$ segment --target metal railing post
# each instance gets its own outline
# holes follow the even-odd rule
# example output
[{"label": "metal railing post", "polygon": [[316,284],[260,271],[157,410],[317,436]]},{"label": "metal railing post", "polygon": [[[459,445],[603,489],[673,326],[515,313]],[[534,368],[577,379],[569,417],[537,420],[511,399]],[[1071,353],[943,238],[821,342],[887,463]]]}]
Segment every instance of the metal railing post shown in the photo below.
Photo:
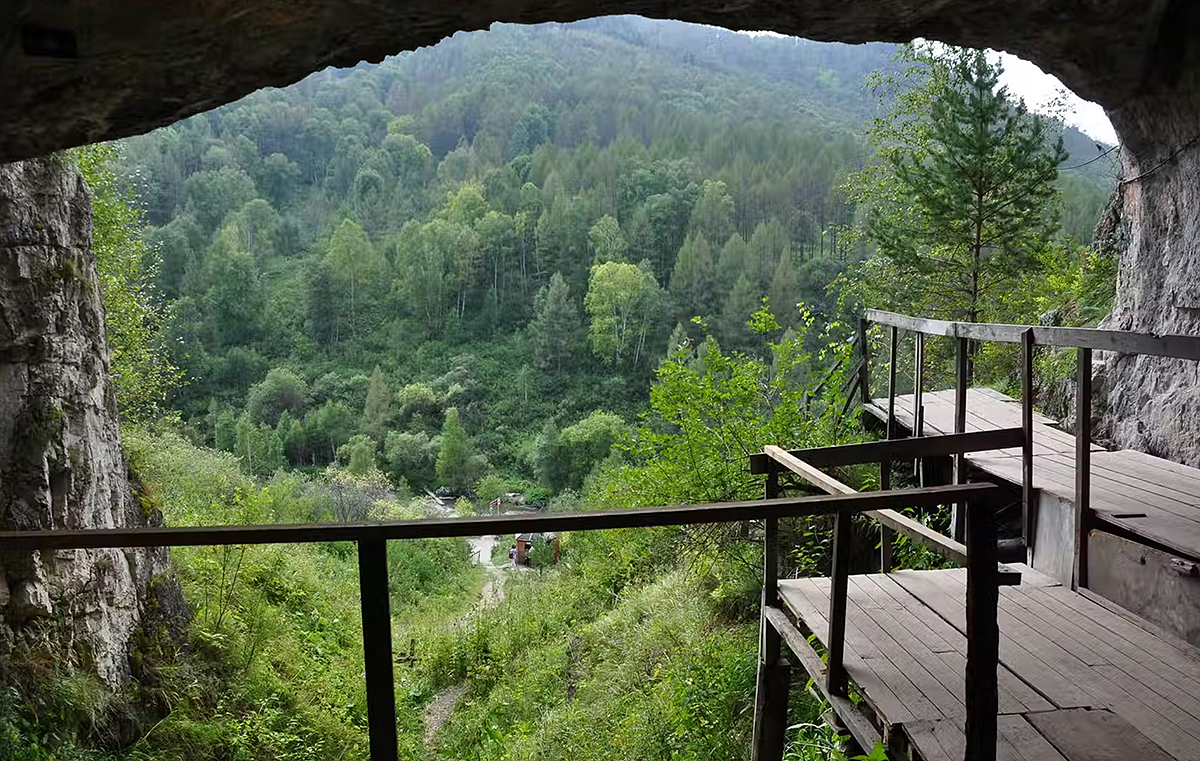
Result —
[{"label": "metal railing post", "polygon": [[391,635],[391,624],[386,547],[386,539],[365,539],[358,542],[358,555],[367,702],[370,761],[397,761],[397,739]]}]

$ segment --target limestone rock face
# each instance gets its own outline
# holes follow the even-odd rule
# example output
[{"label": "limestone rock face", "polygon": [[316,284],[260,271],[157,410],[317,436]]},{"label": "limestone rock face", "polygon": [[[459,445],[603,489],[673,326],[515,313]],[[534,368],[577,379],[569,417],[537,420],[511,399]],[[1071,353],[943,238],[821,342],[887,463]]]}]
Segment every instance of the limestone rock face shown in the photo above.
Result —
[{"label": "limestone rock face", "polygon": [[[1125,139],[1116,213],[1097,229],[1097,245],[1111,242],[1120,253],[1117,299],[1105,327],[1162,334],[1200,335],[1200,49],[1193,39],[1175,63],[1174,74],[1148,86],[1145,93],[1114,117],[1114,124]],[[1200,362],[1143,357],[1114,356],[1107,358],[1105,426],[1112,443],[1121,448],[1134,448],[1194,466],[1200,466]]]},{"label": "limestone rock face", "polygon": [[[0,530],[73,529],[144,525],[149,520],[131,492],[121,448],[115,394],[109,375],[104,314],[91,246],[91,211],[88,191],[78,171],[52,159],[0,165]],[[0,666],[28,650],[68,660],[70,666],[92,670],[110,685],[117,686],[129,678],[128,642],[137,625],[152,577],[167,566],[162,551],[128,550],[28,552],[0,551]]]}]

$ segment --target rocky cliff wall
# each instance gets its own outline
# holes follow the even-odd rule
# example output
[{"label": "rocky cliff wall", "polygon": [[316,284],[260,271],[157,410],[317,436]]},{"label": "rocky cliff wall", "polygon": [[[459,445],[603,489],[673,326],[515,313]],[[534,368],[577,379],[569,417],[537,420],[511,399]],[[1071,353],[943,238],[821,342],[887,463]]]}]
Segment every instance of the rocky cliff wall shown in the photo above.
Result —
[{"label": "rocky cliff wall", "polygon": [[[109,373],[104,314],[91,246],[91,209],[88,191],[79,172],[67,163],[51,159],[0,165],[0,530],[71,529],[144,525],[149,519],[131,492],[120,444],[116,401]],[[0,551],[0,667],[33,653],[66,665],[95,671],[109,685],[122,684],[129,677],[128,642],[138,626],[152,579],[166,567],[165,552],[140,550],[91,550],[30,553]]]},{"label": "rocky cliff wall", "polygon": [[[1109,113],[1122,139],[1122,181],[1117,190],[1117,212],[1099,226],[1096,243],[1114,245],[1121,254],[1116,303],[1104,327],[1164,334],[1200,335],[1200,41],[1190,35],[1172,45],[1165,45],[1161,55],[1168,58],[1159,76],[1148,81],[1140,95]],[[1107,400],[1103,413],[1107,435],[1114,446],[1141,450],[1200,468],[1200,362],[1143,357],[1108,356],[1103,371]],[[1186,11],[1191,19],[1200,18],[1200,4],[1192,3]]]}]

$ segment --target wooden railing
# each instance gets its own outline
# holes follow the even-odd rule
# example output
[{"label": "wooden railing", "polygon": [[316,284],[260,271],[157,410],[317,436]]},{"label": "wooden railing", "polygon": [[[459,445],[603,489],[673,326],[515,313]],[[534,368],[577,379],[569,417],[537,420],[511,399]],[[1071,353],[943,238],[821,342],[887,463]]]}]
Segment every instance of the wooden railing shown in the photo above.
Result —
[{"label": "wooden railing", "polygon": [[[913,436],[923,435],[924,409],[922,405],[924,345],[925,335],[952,337],[956,341],[955,434],[965,432],[967,389],[970,383],[968,357],[971,340],[1021,344],[1022,426],[1024,433],[1022,448],[1022,537],[1027,548],[1033,545],[1036,522],[1033,481],[1033,366],[1035,347],[1076,348],[1075,503],[1076,530],[1074,539],[1073,588],[1086,588],[1088,584],[1087,536],[1093,524],[1090,508],[1092,380],[1092,351],[1200,360],[1200,337],[1081,328],[961,322],[925,319],[869,308],[860,322],[856,341],[860,354],[855,386],[864,404],[870,403],[870,348],[867,333],[870,322],[889,327],[889,371],[886,437],[894,437],[898,330],[915,332]],[[954,455],[954,481],[959,484],[966,480],[965,450]],[[951,530],[957,540],[962,538],[961,510],[954,510]],[[881,484],[886,485],[885,471],[890,471],[889,462],[881,463]]]},{"label": "wooden railing", "polygon": [[[767,518],[765,530],[763,612],[755,712],[754,761],[774,761],[782,756],[787,714],[789,668],[781,661],[782,639],[804,664],[822,694],[847,724],[857,741],[868,751],[879,736],[849,700],[849,681],[844,664],[852,511],[836,512],[830,578],[828,630],[824,663],[806,639],[797,637],[778,596],[777,519]],[[925,487],[914,492],[924,492],[929,488],[945,488],[943,505],[954,501],[969,507],[964,545],[888,508],[863,512],[886,527],[967,568],[967,622],[966,707],[967,758],[976,761],[994,761],[996,750],[997,677],[999,632],[997,621],[998,586],[1019,583],[1019,575],[997,565],[995,513],[1000,488],[990,484],[958,484],[947,487]],[[884,441],[787,452],[775,446],[765,446],[763,454],[751,456],[752,472],[767,474],[766,498],[777,498],[781,490],[780,474],[790,474],[833,495],[859,493],[822,471],[818,467],[861,464],[1018,446],[1025,440],[1022,428],[1011,429]]]},{"label": "wooden railing", "polygon": [[[906,507],[931,507],[955,499],[976,499],[994,487],[985,484],[827,495],[628,510],[415,520],[357,524],[323,524],[189,527],[160,527],[0,532],[0,552],[103,548],[267,544],[348,541],[357,542],[371,761],[396,761],[397,755],[394,684],[386,546],[388,540],[473,536],[508,533],[609,529],[764,520],[772,537],[780,518],[836,514],[839,525],[848,525],[850,513],[892,511]],[[777,582],[772,574],[766,582],[773,591]],[[776,553],[773,542],[768,542],[769,553]]]}]

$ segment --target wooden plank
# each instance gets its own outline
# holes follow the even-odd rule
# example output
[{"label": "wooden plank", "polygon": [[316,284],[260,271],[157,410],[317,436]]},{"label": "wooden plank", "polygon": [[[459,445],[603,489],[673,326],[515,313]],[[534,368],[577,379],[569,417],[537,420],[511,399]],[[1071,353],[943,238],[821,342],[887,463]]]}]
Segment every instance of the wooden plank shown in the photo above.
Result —
[{"label": "wooden plank", "polygon": [[[956,686],[952,675],[932,672],[944,664],[917,640],[894,626],[895,622],[885,609],[876,608],[869,611],[857,610],[854,624],[877,645],[884,658],[900,673],[904,675],[904,684],[893,683],[893,691],[907,701],[916,718],[952,717],[961,719],[965,716],[963,693],[952,691]],[[872,662],[875,672],[883,675],[881,667]],[[908,690],[907,683],[915,687],[916,696]],[[949,686],[942,680],[949,680]]]},{"label": "wooden plank", "polygon": [[388,564],[386,539],[371,539],[358,541],[358,561],[365,678],[370,761],[397,761],[396,705],[393,655],[391,637],[390,595],[388,584]]},{"label": "wooden plank", "polygon": [[[1055,710],[1059,709],[1033,687],[1013,672],[1007,665],[1001,664],[998,674],[1000,704],[998,711],[999,715]],[[959,676],[965,687],[965,677],[966,659],[962,653],[954,652],[937,653],[938,658],[948,665],[953,672]]]},{"label": "wooden plank", "polygon": [[1196,718],[1200,718],[1200,681],[1185,672],[1173,660],[1148,657],[1143,649],[1118,636],[1097,627],[1093,622],[1064,606],[1048,607],[1046,600],[1024,589],[1005,590],[1005,596],[1040,619],[1044,630],[1070,650],[1085,649],[1101,657],[1103,661],[1120,669],[1130,678],[1140,682],[1176,704]]},{"label": "wooden plank", "polygon": [[1076,394],[1076,408],[1075,493],[1074,497],[1076,534],[1073,548],[1074,558],[1074,571],[1071,588],[1088,588],[1088,545],[1087,534],[1092,525],[1091,504],[1091,466],[1090,461],[1092,394],[1092,357],[1090,348],[1078,348],[1077,353]]},{"label": "wooden plank", "polygon": [[[922,761],[962,761],[963,757],[961,750],[956,754],[953,746],[946,748],[942,746],[939,735],[935,730],[939,723],[936,719],[906,723],[903,728],[909,745],[916,750]],[[965,738],[960,742],[965,749]]]},{"label": "wooden plank", "polygon": [[[1135,504],[1156,508],[1184,519],[1200,522],[1200,499],[1173,490],[1166,486],[1143,480],[1133,473],[1119,473],[1104,467],[1093,466],[1091,479],[1093,499],[1111,511],[1115,505],[1128,512],[1133,512]],[[1075,474],[1074,463],[1066,460],[1064,456],[1058,455],[1040,459],[1041,463],[1060,478],[1065,474]]]},{"label": "wooden plank", "polygon": [[973,499],[996,489],[991,484],[971,484],[871,492],[854,492],[773,500],[759,500],[621,510],[425,519],[346,524],[304,524],[247,526],[153,527],[79,530],[0,531],[0,548],[8,550],[115,548],[260,544],[463,537],[511,533],[605,529],[700,524],[867,511],[913,506],[936,506],[952,499]]},{"label": "wooden plank", "polygon": [[965,655],[965,638],[962,633],[891,578],[891,574],[872,574],[865,577],[873,582],[896,601],[911,618],[912,626],[920,625],[918,632],[928,647],[935,652],[955,652]]},{"label": "wooden plank", "polygon": [[[1018,715],[998,716],[998,736],[996,750],[997,758],[1003,761],[1067,761],[1025,718]],[[905,724],[904,731],[909,743],[924,761],[962,761],[965,754],[965,736],[960,726],[949,720],[928,720]],[[1082,757],[1070,761],[1087,761]]]},{"label": "wooden plank", "polygon": [[1006,747],[1002,748],[1005,757],[1014,761],[1066,761],[1056,748],[1031,725],[1026,717],[1008,715],[998,717],[998,729],[1000,737]]},{"label": "wooden plank", "polygon": [[[1002,630],[1000,636],[1000,661],[1020,678],[1026,681],[1058,707],[1089,707],[1097,703],[1094,698],[1075,684],[1071,677],[1061,672],[1064,666],[1051,663],[1029,643],[1017,640],[1009,631]],[[897,581],[961,632],[965,632],[965,604],[959,584],[947,575],[949,571],[899,571],[891,574]]]},{"label": "wooden plank", "polygon": [[875,309],[868,309],[865,316],[868,321],[915,332],[959,338],[1020,344],[1022,332],[1033,330],[1035,343],[1039,345],[1096,350],[1200,360],[1200,338],[1193,336],[1167,335],[1086,328],[955,322],[912,317]]},{"label": "wooden plank", "polygon": [[[955,562],[966,563],[966,547],[960,543],[952,541],[921,523],[892,510],[878,510],[867,514],[884,525],[911,538],[915,542]],[[768,445],[763,448],[766,455],[800,477],[831,494],[869,494],[858,492],[777,446]],[[969,498],[979,497],[988,492],[984,490],[971,495],[962,495]],[[963,484],[956,487],[963,488],[971,485]]]},{"label": "wooden plank", "polygon": [[851,532],[851,516],[847,514],[838,514],[835,519],[831,572],[830,611],[828,618],[829,622],[829,638],[826,643],[827,651],[827,680],[828,692],[846,697],[847,679],[843,661],[846,624],[847,594]]},{"label": "wooden plank", "polygon": [[[1094,672],[1105,677],[1111,683],[1119,686],[1124,692],[1144,705],[1146,709],[1159,717],[1156,723],[1162,727],[1170,723],[1169,733],[1174,735],[1177,730],[1187,734],[1191,738],[1182,740],[1184,745],[1194,744],[1200,741],[1200,720],[1163,695],[1159,691],[1139,680],[1130,677],[1125,671],[1111,664],[1094,666]],[[1119,715],[1127,708],[1126,701],[1119,701],[1114,709]]]},{"label": "wooden plank", "polygon": [[1110,711],[1076,709],[1037,714],[1029,717],[1029,721],[1038,731],[1071,759],[1086,759],[1090,761],[1172,761],[1172,757],[1133,726]]},{"label": "wooden plank", "polygon": [[[896,460],[946,456],[961,452],[979,452],[1020,446],[1023,440],[1023,431],[1018,427],[1009,427],[955,434],[940,434],[918,438],[914,437],[799,450],[789,450],[787,454],[815,468],[821,468],[880,462],[887,459]],[[751,470],[753,474],[768,473],[772,458],[763,452],[750,455]]]},{"label": "wooden plank", "polygon": [[1093,454],[1093,472],[1105,477],[1133,479],[1139,485],[1148,485],[1154,493],[1200,509],[1200,480],[1154,467],[1124,456],[1123,452],[1105,452]]},{"label": "wooden plank", "polygon": [[1087,590],[1083,590],[1080,595],[1086,598],[1087,602],[1093,603],[1127,622],[1148,633],[1153,637],[1176,649],[1191,661],[1200,662],[1200,649],[1167,633],[1160,627]]},{"label": "wooden plank", "polygon": [[[1122,493],[1098,488],[1098,484],[1093,484],[1092,492],[1094,517],[1146,538],[1187,556],[1200,556],[1200,532],[1196,531],[1197,522],[1178,514],[1179,511],[1192,512],[1187,506],[1173,505],[1174,513],[1162,509],[1162,504],[1143,494],[1130,496],[1131,487],[1121,486]],[[1035,484],[1037,488],[1069,501],[1073,500],[1073,472],[1064,463],[1038,456],[1035,472]],[[986,472],[1014,483],[1019,483],[1020,463],[1009,458],[993,458],[989,455],[977,455],[970,458],[972,463]]]},{"label": "wooden plank", "polygon": [[807,640],[791,623],[779,608],[768,608],[765,613],[765,617],[800,661],[814,682],[822,692],[824,699],[830,703],[843,724],[862,748],[873,748],[881,739],[877,730],[850,700],[824,692],[821,676],[824,672],[824,664]]},{"label": "wooden plank", "polygon": [[999,582],[996,571],[996,530],[992,503],[974,503],[966,517],[965,534],[968,548],[966,616],[968,646],[966,676],[970,688],[966,693],[966,758],[993,761],[996,757],[997,734],[999,643],[998,608]]},{"label": "wooden plank", "polygon": [[1134,450],[1121,450],[1112,454],[1119,454],[1132,460],[1138,460],[1149,466],[1191,478],[1198,478],[1197,469]]},{"label": "wooden plank", "polygon": [[1049,598],[1051,604],[1071,609],[1097,627],[1127,640],[1143,650],[1147,657],[1168,660],[1194,677],[1200,677],[1200,661],[1193,654],[1195,649],[1186,644],[1172,638],[1157,636],[1117,614],[1078,594],[1074,594],[1064,588],[1046,588],[1036,592]]},{"label": "wooden plank", "polygon": [[1033,332],[1031,328],[1022,334],[1022,363],[1021,367],[1022,387],[1022,428],[1024,435],[1022,451],[1022,537],[1028,552],[1027,556],[1032,558],[1032,549],[1035,533],[1034,518],[1037,506],[1034,490],[1034,449],[1033,445],[1034,427],[1034,411],[1033,407],[1034,385],[1034,367],[1033,363],[1034,349]]},{"label": "wooden plank", "polygon": [[[912,720],[913,716],[908,707],[874,671],[858,651],[860,647],[867,652],[879,654],[873,644],[861,637],[855,629],[851,628],[848,633],[845,657],[846,670],[851,679],[860,689],[860,694],[888,724],[897,724]],[[809,627],[822,643],[827,642],[828,624],[821,610],[828,605],[828,599],[817,587],[813,579],[780,580],[780,592],[783,603]]]}]

